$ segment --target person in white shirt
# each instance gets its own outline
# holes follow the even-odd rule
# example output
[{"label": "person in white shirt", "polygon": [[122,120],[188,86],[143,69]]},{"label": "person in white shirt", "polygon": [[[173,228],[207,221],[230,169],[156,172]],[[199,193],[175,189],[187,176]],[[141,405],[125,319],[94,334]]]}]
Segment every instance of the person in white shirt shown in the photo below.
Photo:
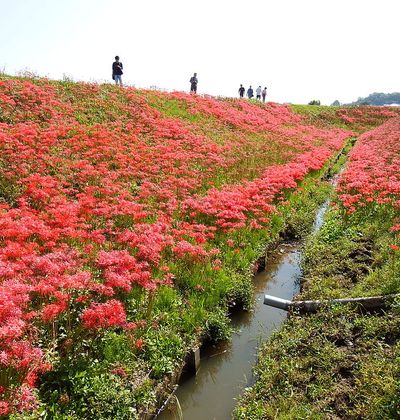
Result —
[{"label": "person in white shirt", "polygon": [[261,100],[261,95],[262,89],[260,85],[256,90],[256,98],[257,100]]}]

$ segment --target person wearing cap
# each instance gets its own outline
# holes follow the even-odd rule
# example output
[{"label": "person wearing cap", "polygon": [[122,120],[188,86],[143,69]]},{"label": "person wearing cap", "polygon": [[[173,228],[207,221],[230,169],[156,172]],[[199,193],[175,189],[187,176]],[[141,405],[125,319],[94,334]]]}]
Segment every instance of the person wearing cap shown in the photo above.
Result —
[{"label": "person wearing cap", "polygon": [[122,82],[123,66],[121,62],[119,60],[119,56],[115,56],[115,60],[112,65],[112,79],[115,81],[116,85],[120,84],[120,86],[122,86]]}]

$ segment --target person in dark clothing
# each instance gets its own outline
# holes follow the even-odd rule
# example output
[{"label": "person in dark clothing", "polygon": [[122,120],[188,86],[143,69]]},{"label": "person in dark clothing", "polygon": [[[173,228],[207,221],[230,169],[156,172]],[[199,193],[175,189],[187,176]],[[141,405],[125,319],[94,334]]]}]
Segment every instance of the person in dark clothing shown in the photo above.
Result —
[{"label": "person in dark clothing", "polygon": [[123,67],[122,63],[119,60],[119,56],[115,56],[115,62],[113,62],[112,67],[112,77],[116,84],[117,85],[119,81],[120,86],[122,86],[122,78],[123,70],[122,72]]},{"label": "person in dark clothing", "polygon": [[251,85],[247,91],[247,95],[250,100],[254,95],[254,93]]},{"label": "person in dark clothing", "polygon": [[191,89],[190,87],[190,93],[197,93],[197,83],[198,85],[197,73],[193,73],[195,74],[190,78]]},{"label": "person in dark clothing", "polygon": [[245,89],[241,83],[239,90],[238,90],[240,98],[243,98],[244,97]]}]

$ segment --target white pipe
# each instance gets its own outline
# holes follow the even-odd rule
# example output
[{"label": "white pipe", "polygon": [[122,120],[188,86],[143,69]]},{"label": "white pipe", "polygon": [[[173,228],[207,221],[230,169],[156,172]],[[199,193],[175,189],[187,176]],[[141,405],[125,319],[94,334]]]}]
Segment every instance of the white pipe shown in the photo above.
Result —
[{"label": "white pipe", "polygon": [[270,306],[288,311],[292,302],[293,301],[283,299],[278,297],[276,297],[269,295],[265,295],[264,298],[264,304]]},{"label": "white pipe", "polygon": [[327,300],[318,300],[292,301],[283,299],[269,295],[264,295],[264,304],[270,306],[288,311],[293,309],[297,309],[301,312],[315,312],[322,306],[337,304],[347,304],[354,303],[359,305],[366,309],[380,309],[387,305],[388,301],[393,300],[400,295],[398,294],[390,294],[392,295],[367,297],[351,298],[346,298]]}]

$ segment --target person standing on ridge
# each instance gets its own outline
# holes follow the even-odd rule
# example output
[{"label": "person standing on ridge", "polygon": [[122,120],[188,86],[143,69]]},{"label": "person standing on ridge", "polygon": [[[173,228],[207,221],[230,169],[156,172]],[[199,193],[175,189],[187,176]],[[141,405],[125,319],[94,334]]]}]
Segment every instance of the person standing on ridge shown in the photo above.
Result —
[{"label": "person standing on ridge", "polygon": [[251,84],[249,88],[247,91],[247,95],[250,100],[254,95],[253,90]]},{"label": "person standing on ridge", "polygon": [[115,56],[115,62],[113,62],[112,67],[112,78],[115,82],[117,86],[119,81],[120,86],[122,86],[122,78],[123,70],[122,72],[123,67],[122,63],[119,60],[119,56]]},{"label": "person standing on ridge", "polygon": [[265,104],[265,101],[267,93],[267,87],[263,87],[265,88],[262,90],[262,100]]},{"label": "person standing on ridge", "polygon": [[257,100],[261,100],[261,94],[262,90],[261,85],[256,89],[256,98]]},{"label": "person standing on ridge", "polygon": [[193,73],[195,74],[190,78],[191,89],[190,87],[190,93],[197,93],[197,83],[198,85],[197,73]]},{"label": "person standing on ridge", "polygon": [[238,91],[239,93],[240,98],[243,98],[244,97],[245,89],[241,83],[240,86],[240,87]]}]

